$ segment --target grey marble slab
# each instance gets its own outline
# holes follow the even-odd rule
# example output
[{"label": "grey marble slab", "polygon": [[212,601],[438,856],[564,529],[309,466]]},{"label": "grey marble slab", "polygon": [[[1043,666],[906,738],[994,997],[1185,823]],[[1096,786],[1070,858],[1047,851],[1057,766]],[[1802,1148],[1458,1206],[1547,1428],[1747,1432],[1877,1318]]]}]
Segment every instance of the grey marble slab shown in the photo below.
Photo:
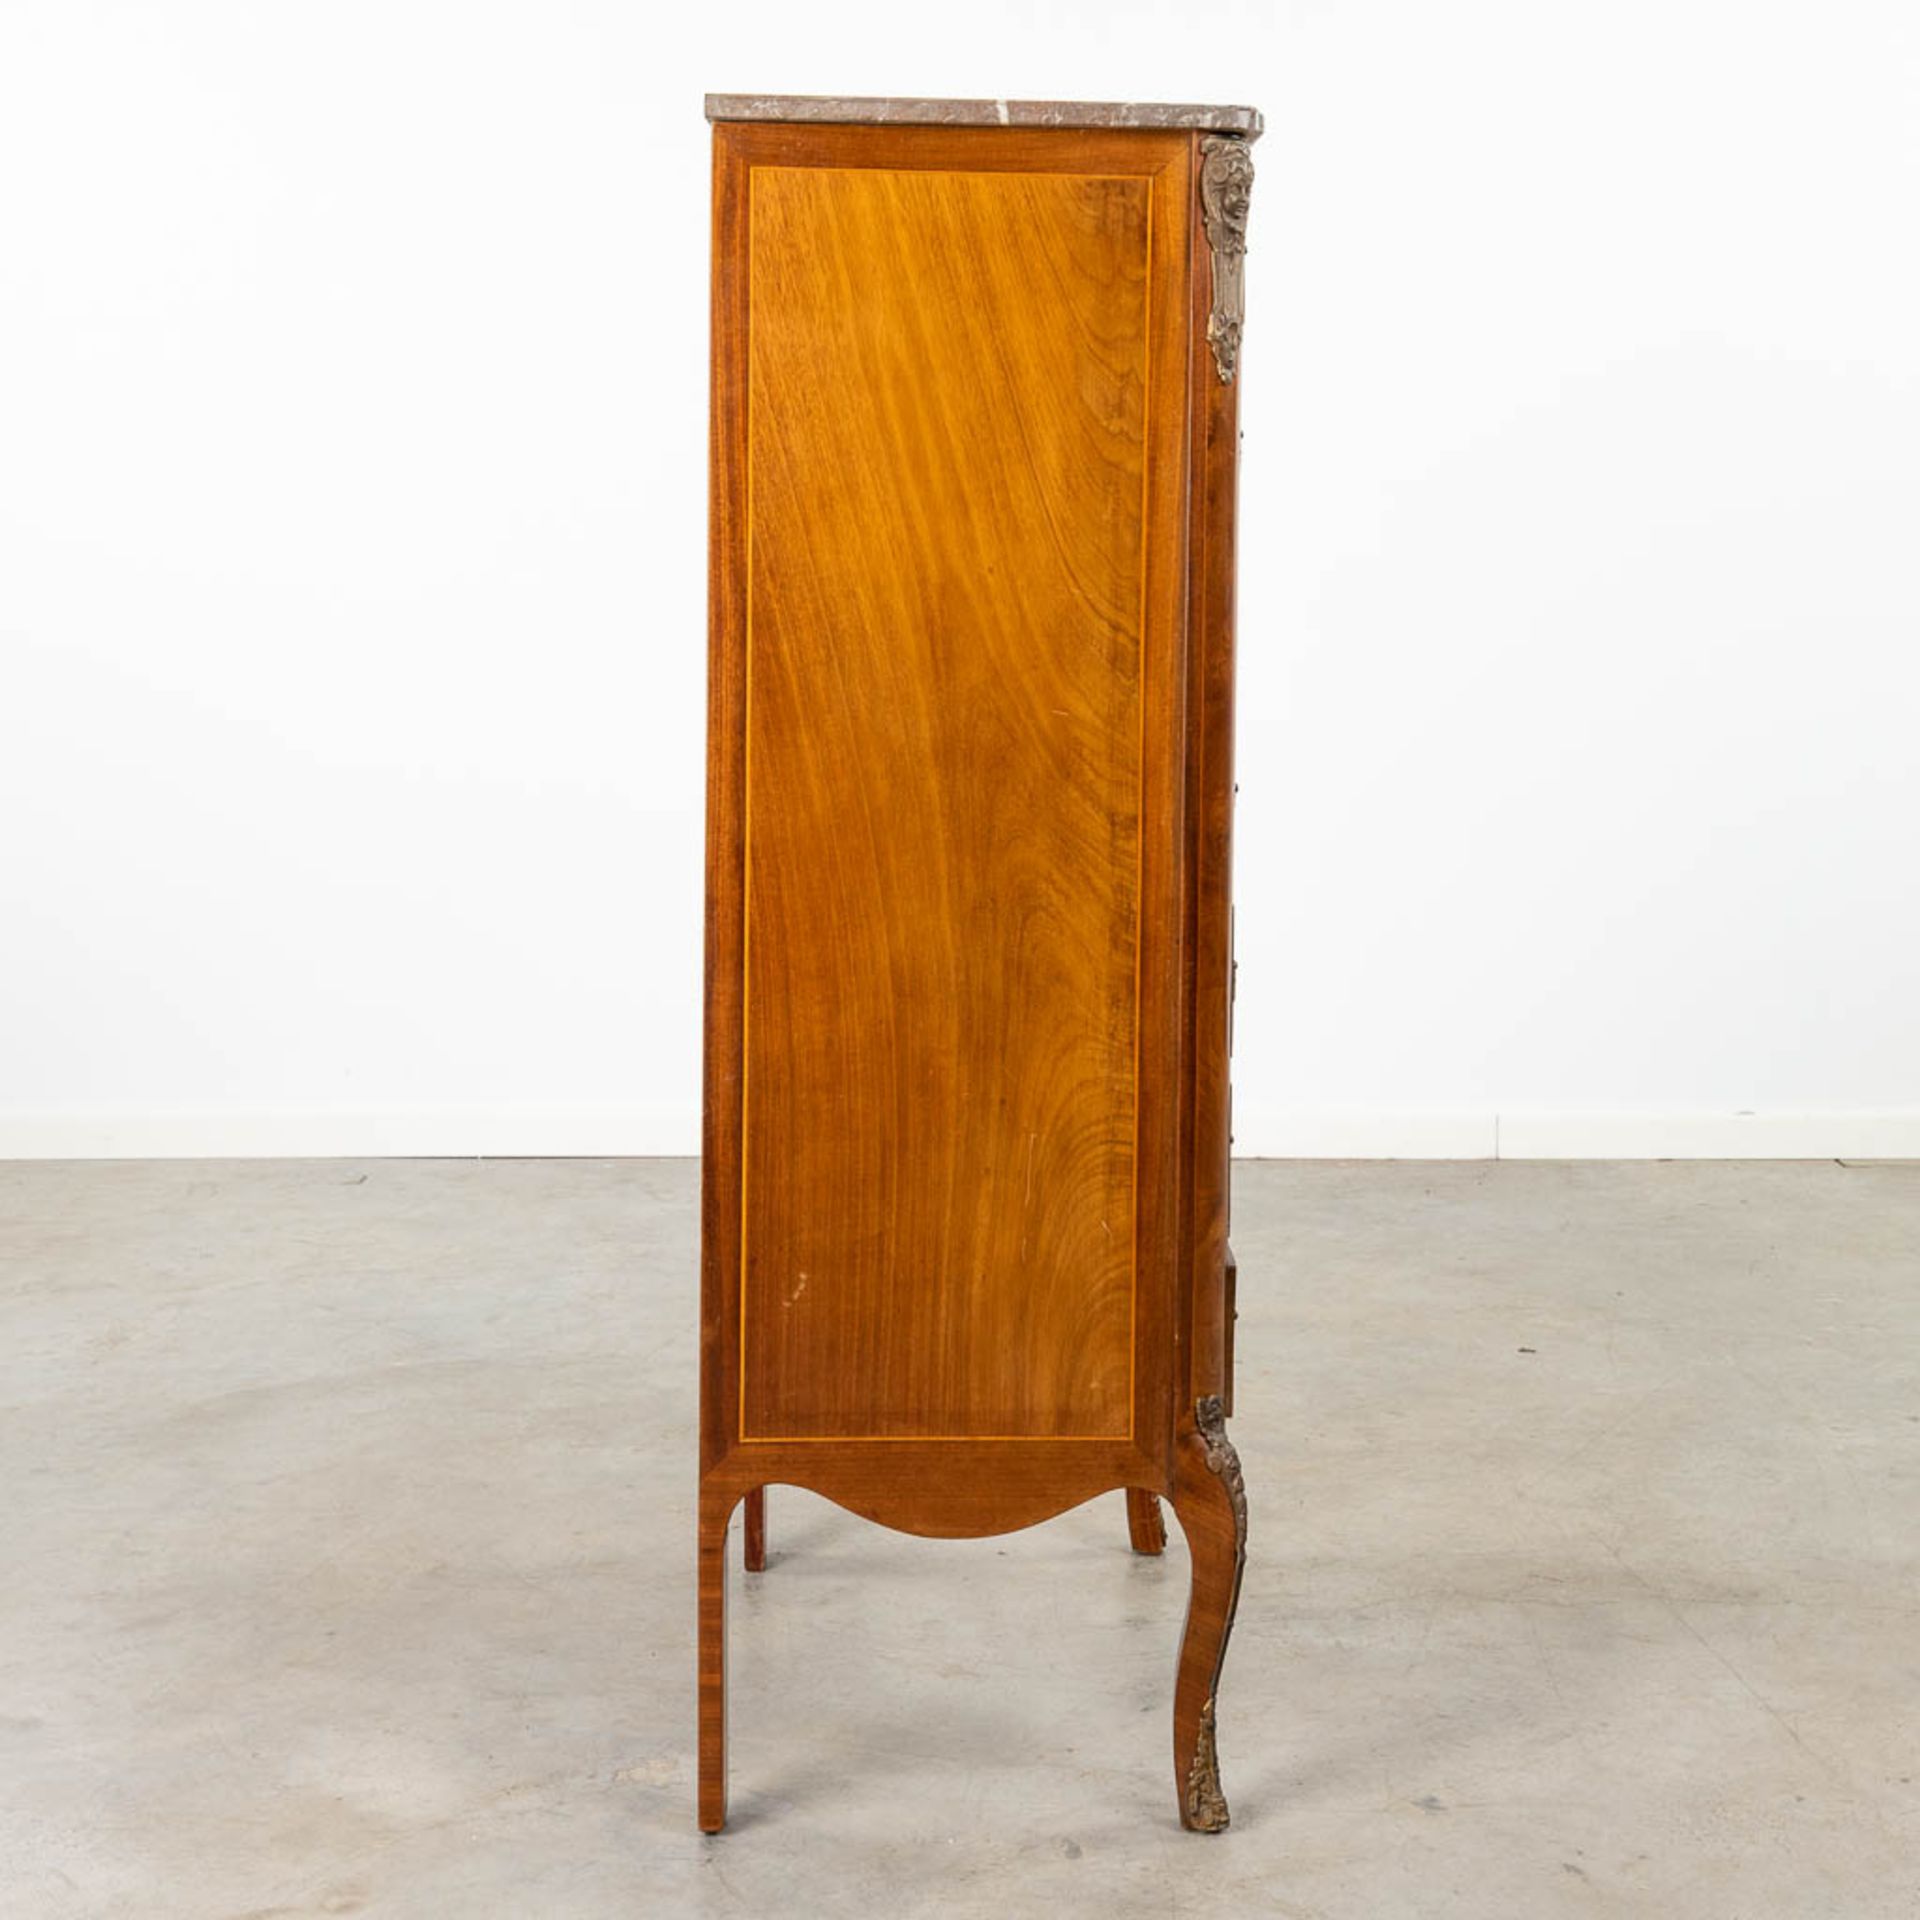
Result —
[{"label": "grey marble slab", "polygon": [[708,94],[704,104],[709,121],[773,121],[777,122],[1128,129],[1149,130],[1192,129],[1258,137],[1263,125],[1260,111],[1246,106],[1142,103]]}]

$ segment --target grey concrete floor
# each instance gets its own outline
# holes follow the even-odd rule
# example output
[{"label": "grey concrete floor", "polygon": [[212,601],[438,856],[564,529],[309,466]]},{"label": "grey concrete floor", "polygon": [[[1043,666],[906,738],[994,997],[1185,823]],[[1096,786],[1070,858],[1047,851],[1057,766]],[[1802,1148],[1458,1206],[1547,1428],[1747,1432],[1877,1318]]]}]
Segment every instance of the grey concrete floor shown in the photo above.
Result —
[{"label": "grey concrete floor", "polygon": [[805,1494],[774,1493],[770,1570],[733,1580],[734,1829],[713,1841],[693,1830],[692,1539],[696,1172],[685,1162],[17,1164],[0,1168],[0,1905],[7,1920],[343,1915],[579,1920],[651,1914],[1244,1916],[1683,1916],[1688,1920],[1920,1914],[1920,1167],[1817,1164],[1250,1164],[1239,1171],[1235,1238],[1243,1272],[1237,1436],[1252,1500],[1252,1555],[1220,1713],[1232,1832],[1191,1837],[1175,1827],[1166,1733],[1185,1557],[1132,1558],[1118,1495],[1004,1540],[939,1544],[884,1534]]}]

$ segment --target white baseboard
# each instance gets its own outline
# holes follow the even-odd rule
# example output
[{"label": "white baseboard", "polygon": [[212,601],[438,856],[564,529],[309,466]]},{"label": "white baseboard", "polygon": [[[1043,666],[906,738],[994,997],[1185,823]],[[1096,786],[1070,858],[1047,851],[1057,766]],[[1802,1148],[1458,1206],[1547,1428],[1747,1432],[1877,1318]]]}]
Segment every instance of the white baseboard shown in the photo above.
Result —
[{"label": "white baseboard", "polygon": [[1274,1110],[1237,1116],[1235,1155],[1250,1158],[1463,1159],[1920,1159],[1920,1109],[1815,1112],[1547,1111],[1464,1113]]},{"label": "white baseboard", "polygon": [[700,1152],[699,1117],[685,1108],[636,1110],[467,1110],[267,1112],[0,1113],[0,1159],[269,1158],[573,1158],[691,1156]]},{"label": "white baseboard", "polygon": [[[486,1110],[318,1112],[122,1112],[0,1113],[0,1159],[213,1158],[529,1158],[690,1156],[699,1152],[698,1117],[684,1108],[604,1110]],[[1394,1159],[1560,1159],[1761,1158],[1920,1159],[1920,1109],[1785,1113],[1531,1111],[1506,1113],[1243,1109],[1237,1112],[1235,1154],[1243,1158]]]},{"label": "white baseboard", "polygon": [[1498,1157],[1555,1159],[1622,1158],[1920,1159],[1920,1109],[1879,1111],[1687,1113],[1512,1113],[1499,1115]]},{"label": "white baseboard", "polygon": [[1250,1111],[1237,1088],[1234,1109],[1234,1155],[1241,1158],[1418,1159],[1476,1159],[1497,1157],[1494,1115],[1456,1112],[1384,1112],[1372,1110],[1294,1110]]}]

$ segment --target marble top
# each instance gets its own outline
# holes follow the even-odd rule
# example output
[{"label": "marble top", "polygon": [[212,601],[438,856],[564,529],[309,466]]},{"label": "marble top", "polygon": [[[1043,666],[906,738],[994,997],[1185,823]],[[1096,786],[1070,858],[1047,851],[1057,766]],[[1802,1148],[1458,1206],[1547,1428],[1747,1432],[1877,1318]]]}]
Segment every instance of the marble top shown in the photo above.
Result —
[{"label": "marble top", "polygon": [[1149,130],[1192,129],[1258,137],[1263,125],[1259,111],[1246,106],[1141,103],[707,94],[704,107],[708,121],[777,121],[782,122],[1128,129]]}]

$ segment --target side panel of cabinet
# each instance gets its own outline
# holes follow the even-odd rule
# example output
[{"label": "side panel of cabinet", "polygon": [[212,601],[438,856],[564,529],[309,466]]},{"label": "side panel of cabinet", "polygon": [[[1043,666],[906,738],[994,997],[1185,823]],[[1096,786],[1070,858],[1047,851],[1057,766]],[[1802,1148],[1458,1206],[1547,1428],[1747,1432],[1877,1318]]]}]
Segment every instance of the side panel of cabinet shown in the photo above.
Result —
[{"label": "side panel of cabinet", "polygon": [[742,125],[717,128],[707,1060],[703,1221],[703,1463],[744,1445],[789,1455],[816,1442],[1089,1442],[1107,1459],[1169,1424],[1180,1257],[1178,1142],[1183,1080],[1182,903],[1189,893],[1185,776],[1191,139],[1184,135]]}]

